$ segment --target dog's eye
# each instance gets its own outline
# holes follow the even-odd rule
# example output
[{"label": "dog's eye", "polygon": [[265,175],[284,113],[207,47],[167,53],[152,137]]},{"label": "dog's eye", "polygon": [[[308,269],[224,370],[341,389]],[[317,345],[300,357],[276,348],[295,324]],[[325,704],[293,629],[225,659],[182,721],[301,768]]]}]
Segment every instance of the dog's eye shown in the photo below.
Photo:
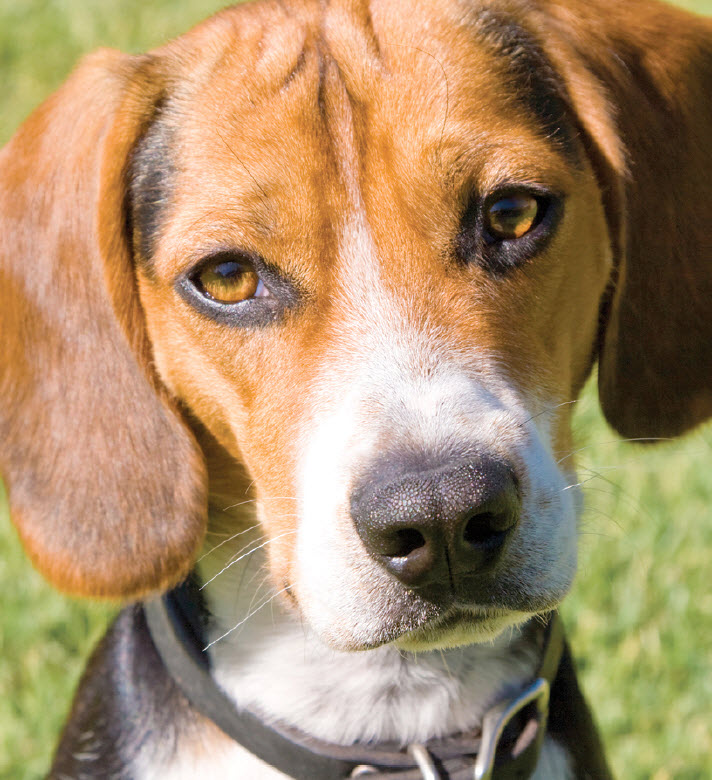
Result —
[{"label": "dog's eye", "polygon": [[497,189],[484,196],[474,193],[461,216],[459,231],[455,238],[454,249],[457,258],[466,265],[475,264],[499,278],[532,259],[544,249],[555,232],[564,211],[565,195],[546,189],[541,185],[524,183],[520,185],[504,183]]},{"label": "dog's eye", "polygon": [[540,200],[532,194],[526,193],[513,193],[493,201],[486,207],[484,225],[486,235],[493,241],[511,240],[520,238],[527,234],[538,224],[540,216],[542,210]]},{"label": "dog's eye", "polygon": [[231,257],[215,260],[204,266],[194,278],[194,283],[206,297],[219,303],[228,304],[234,304],[254,298],[270,296],[268,291],[249,260],[237,257]]},{"label": "dog's eye", "polygon": [[235,327],[258,328],[278,323],[285,313],[296,308],[300,300],[299,285],[284,272],[258,255],[240,249],[220,248],[207,255],[192,268],[175,279],[175,290],[182,299],[200,313],[220,324]]}]

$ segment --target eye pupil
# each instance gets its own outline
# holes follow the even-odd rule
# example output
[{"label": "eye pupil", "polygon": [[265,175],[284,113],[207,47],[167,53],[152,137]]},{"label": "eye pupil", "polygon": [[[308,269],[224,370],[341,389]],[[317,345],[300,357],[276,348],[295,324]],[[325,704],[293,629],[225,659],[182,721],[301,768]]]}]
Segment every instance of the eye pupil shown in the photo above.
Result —
[{"label": "eye pupil", "polygon": [[520,238],[530,231],[537,223],[540,207],[538,199],[532,195],[521,193],[500,198],[490,205],[486,214],[486,228],[489,235],[495,240],[508,240]]},{"label": "eye pupil", "polygon": [[243,267],[236,261],[227,261],[216,264],[211,270],[214,274],[224,279],[230,279],[238,276],[243,271]]},{"label": "eye pupil", "polygon": [[195,284],[205,296],[218,302],[228,304],[241,302],[255,296],[261,286],[261,282],[257,273],[247,259],[214,260],[205,265],[194,280]]}]

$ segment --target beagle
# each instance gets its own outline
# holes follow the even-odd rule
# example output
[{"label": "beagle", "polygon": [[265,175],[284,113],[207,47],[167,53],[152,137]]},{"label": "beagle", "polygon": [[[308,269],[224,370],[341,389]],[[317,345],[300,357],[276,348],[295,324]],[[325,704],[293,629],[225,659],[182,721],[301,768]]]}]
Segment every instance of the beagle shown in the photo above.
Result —
[{"label": "beagle", "polygon": [[712,416],[712,22],[649,0],[330,0],[263,0],[226,9],[178,39],[144,56],[96,52],[30,117],[0,154],[0,463],[17,529],[32,561],[54,585],[68,593],[130,601],[97,649],[86,671],[49,775],[54,778],[496,777],[605,778],[610,774],[553,614],[575,577],[579,502],[572,489],[571,404],[597,361],[602,409],[624,437],[674,437]]}]

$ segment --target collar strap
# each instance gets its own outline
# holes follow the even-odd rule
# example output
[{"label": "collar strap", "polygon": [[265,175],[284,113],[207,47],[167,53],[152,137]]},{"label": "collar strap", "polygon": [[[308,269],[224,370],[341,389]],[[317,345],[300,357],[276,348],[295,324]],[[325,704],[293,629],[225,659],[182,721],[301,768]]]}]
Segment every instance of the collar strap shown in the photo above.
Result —
[{"label": "collar strap", "polygon": [[481,730],[444,739],[414,744],[405,749],[394,743],[362,744],[345,747],[317,740],[286,724],[264,722],[247,710],[239,710],[215,682],[210,671],[210,658],[204,650],[203,630],[206,613],[196,586],[189,580],[161,597],[144,603],[143,608],[153,642],[166,669],[193,708],[217,725],[224,733],[263,761],[295,780],[341,780],[347,778],[363,778],[367,780],[519,780],[531,776],[536,766],[546,730],[549,692],[559,666],[564,644],[563,628],[557,612],[550,613],[544,633],[541,661],[534,681],[518,694],[500,701],[485,715]]}]

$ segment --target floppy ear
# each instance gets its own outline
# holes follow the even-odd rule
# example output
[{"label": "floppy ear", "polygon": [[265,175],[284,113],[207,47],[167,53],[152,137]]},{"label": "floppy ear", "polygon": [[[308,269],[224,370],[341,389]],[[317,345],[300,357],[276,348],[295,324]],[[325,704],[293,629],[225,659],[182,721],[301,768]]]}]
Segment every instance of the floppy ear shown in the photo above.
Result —
[{"label": "floppy ear", "polygon": [[[555,53],[587,135],[601,183],[612,231],[615,269],[610,298],[604,306],[599,361],[599,393],[606,419],[625,437],[654,437],[679,435],[712,415],[712,21],[650,0],[627,0],[623,3],[604,0],[553,0],[544,4],[549,25],[561,33]],[[619,141],[624,149],[624,163],[618,149]]]},{"label": "floppy ear", "polygon": [[172,403],[149,370],[150,348],[146,341],[131,262],[126,215],[126,176],[132,147],[152,115],[161,88],[153,59],[103,51],[86,59],[65,85],[29,118],[0,154],[0,335],[3,355],[0,364],[0,469],[8,485],[11,514],[31,559],[56,587],[75,594],[114,597],[133,597],[174,584],[188,572],[204,532],[206,508],[204,464],[199,448]]}]

